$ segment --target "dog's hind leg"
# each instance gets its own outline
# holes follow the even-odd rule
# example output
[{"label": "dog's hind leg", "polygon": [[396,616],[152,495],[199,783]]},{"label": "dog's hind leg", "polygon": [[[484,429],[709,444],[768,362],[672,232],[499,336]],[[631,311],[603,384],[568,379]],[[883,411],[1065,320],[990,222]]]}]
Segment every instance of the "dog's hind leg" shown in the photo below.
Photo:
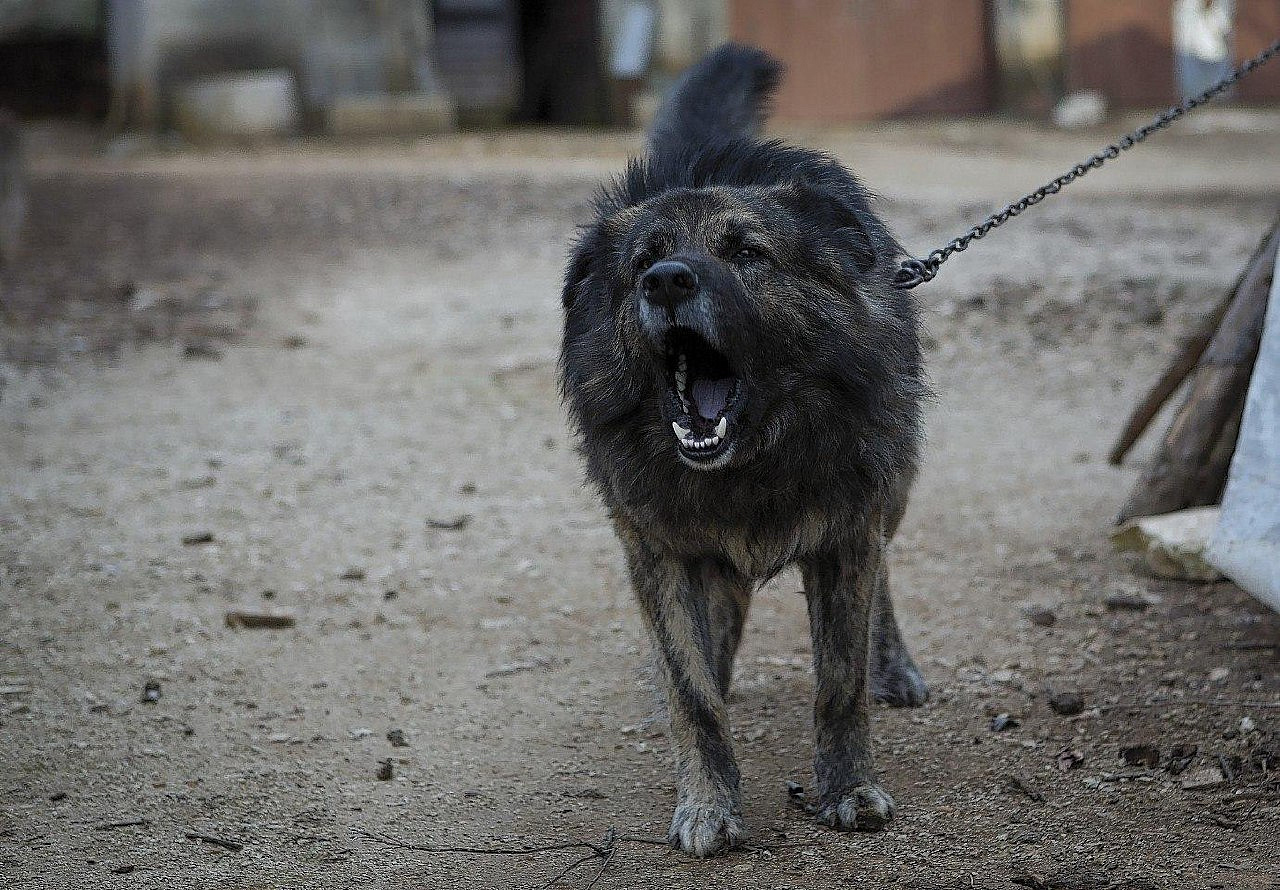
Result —
[{"label": "dog's hind leg", "polygon": [[655,650],[659,677],[665,687],[671,739],[677,770],[677,803],[668,838],[673,847],[704,858],[736,844],[746,835],[740,808],[739,771],[732,748],[726,704],[721,688],[720,669],[706,590],[699,567],[655,553],[620,521],[617,528],[626,550],[633,583]]},{"label": "dog's hind leg", "polygon": [[877,701],[896,707],[919,707],[928,700],[929,691],[922,674],[912,658],[903,641],[894,611],[889,586],[887,565],[879,574],[879,581],[873,610],[874,614],[871,670],[873,695]]},{"label": "dog's hind leg", "polygon": [[896,812],[893,800],[876,782],[869,736],[871,619],[883,564],[883,542],[879,520],[841,548],[801,560],[812,635],[816,681],[814,762],[818,794],[817,819],[839,830],[876,830],[886,825]]},{"label": "dog's hind leg", "polygon": [[707,560],[701,567],[702,584],[708,601],[711,643],[716,676],[722,698],[728,698],[732,678],[734,661],[748,613],[753,583],[728,567]]}]

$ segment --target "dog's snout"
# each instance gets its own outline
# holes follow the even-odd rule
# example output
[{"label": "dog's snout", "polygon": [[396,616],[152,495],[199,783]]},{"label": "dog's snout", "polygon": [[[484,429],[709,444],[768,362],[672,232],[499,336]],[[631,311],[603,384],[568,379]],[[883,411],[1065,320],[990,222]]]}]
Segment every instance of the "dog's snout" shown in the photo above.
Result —
[{"label": "dog's snout", "polygon": [[643,275],[640,282],[645,297],[648,301],[669,307],[673,307],[693,296],[698,289],[698,276],[686,263],[675,260],[666,260],[653,265]]}]

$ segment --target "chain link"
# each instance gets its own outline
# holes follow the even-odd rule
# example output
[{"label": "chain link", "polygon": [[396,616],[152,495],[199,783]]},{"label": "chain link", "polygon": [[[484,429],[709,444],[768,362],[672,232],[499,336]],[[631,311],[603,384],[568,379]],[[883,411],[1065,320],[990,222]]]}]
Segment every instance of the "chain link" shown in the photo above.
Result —
[{"label": "chain link", "polygon": [[1280,39],[1262,52],[1235,68],[1231,74],[1204,92],[1164,111],[1146,125],[1126,135],[1018,201],[1009,205],[922,259],[909,257],[902,262],[894,280],[894,286],[899,289],[909,289],[935,278],[941,265],[954,253],[965,251],[972,242],[978,240],[1030,207],[1059,192],[1066,186],[1146,139],[1150,135],[1165,128],[1186,114],[1226,91],[1245,76],[1280,53]]}]

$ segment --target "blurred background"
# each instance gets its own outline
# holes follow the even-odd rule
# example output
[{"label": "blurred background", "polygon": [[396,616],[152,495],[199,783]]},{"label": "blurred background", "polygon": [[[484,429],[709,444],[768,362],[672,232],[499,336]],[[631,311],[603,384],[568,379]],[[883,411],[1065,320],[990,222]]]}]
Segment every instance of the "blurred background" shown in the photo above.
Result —
[{"label": "blurred background", "polygon": [[[416,134],[517,123],[630,125],[644,120],[664,86],[697,57],[726,38],[753,43],[784,59],[791,71],[776,108],[782,120],[843,123],[927,114],[1046,113],[1066,95],[1094,92],[1113,109],[1162,105],[1198,88],[1203,71],[1258,52],[1280,31],[1280,7],[1269,0],[899,0],[816,0],[782,3],[757,0],[278,0],[3,0],[0,4],[0,104],[24,118],[71,117],[99,123],[112,132],[173,132],[194,140],[211,136]],[[1280,101],[1280,74],[1271,69],[1249,79],[1233,98],[1257,105]]]},{"label": "blurred background", "polygon": [[[586,870],[559,876],[578,851],[502,858],[434,855],[389,843],[521,846],[665,832],[671,804],[669,751],[642,680],[647,647],[608,519],[584,484],[555,383],[563,261],[600,185],[643,149],[643,125],[680,71],[725,38],[760,45],[789,66],[768,132],[834,154],[880,195],[877,208],[909,251],[922,256],[1280,37],[1280,2],[1261,0],[0,0],[0,740],[0,883],[33,886],[587,886]],[[753,847],[729,862],[691,863],[651,846],[625,847],[594,887],[820,886],[1162,888],[1273,885],[1280,813],[1280,619],[1231,583],[1157,578],[1112,550],[1106,533],[1170,418],[1166,410],[1120,467],[1105,454],[1136,403],[1228,296],[1280,209],[1280,58],[1233,90],[952,258],[936,280],[917,289],[931,386],[926,461],[892,555],[898,617],[934,692],[923,711],[876,711],[876,753],[902,815],[884,836],[834,837],[789,803],[782,780],[810,783],[811,653],[799,577],[787,571],[756,597],[731,700]]]}]

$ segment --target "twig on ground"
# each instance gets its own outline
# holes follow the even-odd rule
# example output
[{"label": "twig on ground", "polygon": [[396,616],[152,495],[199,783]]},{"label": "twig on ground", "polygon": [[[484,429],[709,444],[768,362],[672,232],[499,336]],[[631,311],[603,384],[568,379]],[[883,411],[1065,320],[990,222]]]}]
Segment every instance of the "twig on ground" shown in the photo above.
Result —
[{"label": "twig on ground", "polygon": [[[444,854],[503,855],[522,855],[536,853],[588,848],[597,856],[603,856],[607,851],[603,846],[586,841],[571,842],[533,846],[513,847],[500,846],[492,847],[448,846],[420,845],[383,835],[366,829],[359,831],[361,835],[390,846],[421,852]],[[648,842],[644,839],[625,838],[625,840],[635,840],[639,842]]]},{"label": "twig on ground", "polygon": [[598,854],[593,851],[581,857],[573,862],[559,873],[544,884],[542,886],[544,890],[553,886],[564,878],[579,866],[593,859],[598,858]]},{"label": "twig on ground", "polygon": [[119,821],[97,824],[92,827],[96,830],[110,830],[129,827],[144,827],[150,825],[150,820],[143,818]]},{"label": "twig on ground", "polygon": [[244,844],[240,842],[197,832],[188,832],[184,835],[187,839],[194,840],[220,847],[228,850],[232,852],[238,852],[244,849]]},{"label": "twig on ground", "polygon": [[[627,843],[668,848],[671,844],[666,840],[649,837],[617,834],[611,827],[600,842],[581,841],[536,845],[514,846],[442,846],[418,844],[364,829],[357,832],[362,836],[386,845],[417,852],[448,854],[514,856],[538,853],[585,849],[589,852],[570,863],[542,886],[543,890],[555,886],[582,865],[595,859],[603,860],[599,868],[584,890],[592,890],[611,864],[620,846]],[[763,846],[743,845],[738,848],[745,852],[770,854],[778,849],[822,846],[815,842],[792,842]]]},{"label": "twig on ground", "polygon": [[592,890],[612,861],[617,849],[617,839],[614,831],[611,827],[605,836],[605,842],[608,848],[608,852],[598,871],[587,886],[586,890]]},{"label": "twig on ground", "polygon": [[1119,702],[1111,704],[1100,704],[1095,707],[1100,711],[1124,709],[1138,709],[1185,706],[1215,706],[1264,709],[1280,708],[1280,702],[1264,702],[1239,699],[1216,699],[1188,698],[1141,702]]}]

